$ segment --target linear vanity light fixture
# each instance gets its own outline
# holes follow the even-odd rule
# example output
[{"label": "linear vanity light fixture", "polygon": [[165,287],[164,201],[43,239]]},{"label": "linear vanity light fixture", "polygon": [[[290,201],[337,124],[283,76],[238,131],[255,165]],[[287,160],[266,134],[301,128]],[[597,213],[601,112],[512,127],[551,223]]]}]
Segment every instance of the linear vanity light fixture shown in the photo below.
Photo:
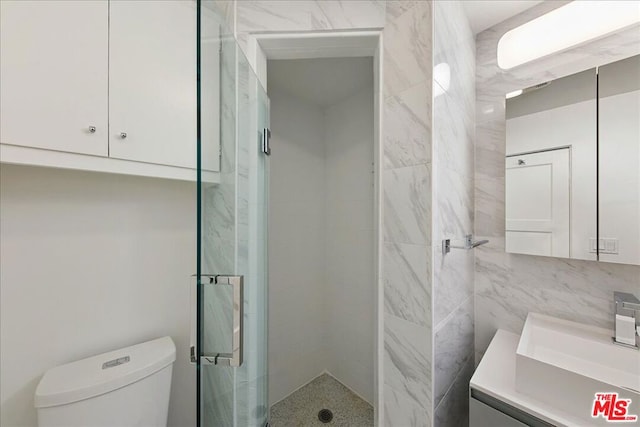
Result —
[{"label": "linear vanity light fixture", "polygon": [[603,1],[575,0],[509,31],[502,36],[498,43],[497,52],[497,61],[500,68],[506,70],[543,57],[562,51],[640,23],[640,1]]},{"label": "linear vanity light fixture", "polygon": [[442,251],[444,255],[450,252],[452,248],[469,250],[489,242],[489,240],[474,241],[472,233],[465,236],[465,237],[463,246],[453,245],[451,243],[451,239],[444,239],[442,242]]}]

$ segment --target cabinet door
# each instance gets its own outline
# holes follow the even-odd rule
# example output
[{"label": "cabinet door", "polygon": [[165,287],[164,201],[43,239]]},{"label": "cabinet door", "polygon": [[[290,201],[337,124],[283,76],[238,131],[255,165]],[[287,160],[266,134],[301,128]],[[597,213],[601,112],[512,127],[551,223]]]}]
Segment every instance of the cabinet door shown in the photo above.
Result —
[{"label": "cabinet door", "polygon": [[469,410],[470,412],[469,427],[526,427],[526,425],[502,412],[483,403],[473,398],[469,398]]},{"label": "cabinet door", "polygon": [[110,131],[109,140],[109,155],[114,158],[191,168],[196,167],[196,6],[193,0],[110,1],[109,90]]},{"label": "cabinet door", "polygon": [[599,68],[599,151],[598,155],[599,171],[599,261],[640,265],[640,54],[636,56],[612,63]]},{"label": "cabinet door", "polygon": [[106,156],[108,152],[107,132],[108,110],[108,4],[107,0],[85,1],[24,1],[1,0],[0,5],[0,143],[87,154]]}]

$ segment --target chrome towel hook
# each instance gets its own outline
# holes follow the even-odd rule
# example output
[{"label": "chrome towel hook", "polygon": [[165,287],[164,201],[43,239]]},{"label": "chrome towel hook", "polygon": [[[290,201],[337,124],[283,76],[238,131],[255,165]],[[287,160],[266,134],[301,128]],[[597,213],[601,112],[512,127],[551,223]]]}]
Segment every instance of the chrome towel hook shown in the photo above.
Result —
[{"label": "chrome towel hook", "polygon": [[451,250],[451,248],[462,249],[469,250],[489,242],[489,240],[474,241],[472,233],[465,236],[464,245],[460,246],[451,244],[451,239],[444,239],[442,242],[442,249],[443,255],[449,253]]}]

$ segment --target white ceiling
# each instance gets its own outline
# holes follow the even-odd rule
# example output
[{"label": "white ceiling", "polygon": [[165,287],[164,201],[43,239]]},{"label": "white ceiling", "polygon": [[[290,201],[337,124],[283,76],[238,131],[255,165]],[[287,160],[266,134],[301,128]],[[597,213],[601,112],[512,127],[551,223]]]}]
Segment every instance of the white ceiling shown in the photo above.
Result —
[{"label": "white ceiling", "polygon": [[476,34],[526,10],[542,2],[542,0],[464,0],[462,3],[474,34]]},{"label": "white ceiling", "polygon": [[326,107],[335,104],[367,87],[373,88],[373,57],[358,57],[354,58],[325,58],[303,59],[269,60],[267,66],[267,90],[276,88],[300,99],[322,107]]}]

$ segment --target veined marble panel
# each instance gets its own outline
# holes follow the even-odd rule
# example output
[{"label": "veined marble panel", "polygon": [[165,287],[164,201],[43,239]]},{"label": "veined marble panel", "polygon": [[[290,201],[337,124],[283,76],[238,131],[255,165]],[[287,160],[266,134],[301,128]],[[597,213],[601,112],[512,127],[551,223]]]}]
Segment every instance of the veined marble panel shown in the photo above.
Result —
[{"label": "veined marble panel", "polygon": [[384,302],[385,312],[421,326],[430,327],[431,323],[431,288],[430,284],[431,274],[431,247],[424,245],[416,245],[386,242],[383,247],[383,258]]},{"label": "veined marble panel", "polygon": [[473,178],[474,172],[474,157],[475,119],[474,108],[469,108],[469,103],[473,103],[475,98],[467,93],[466,100],[458,98],[449,93],[444,93],[435,97],[433,104],[433,154],[435,166],[440,170],[445,168],[449,170],[446,174],[453,174]]},{"label": "veined marble panel", "polygon": [[493,237],[505,236],[505,177],[493,177],[480,173],[476,173],[475,182],[475,234]]},{"label": "veined marble panel", "polygon": [[474,183],[473,174],[463,175],[444,166],[435,165],[434,170],[434,183],[435,189],[434,193],[436,198],[434,210],[435,221],[434,242],[438,243],[445,238],[462,241],[465,235],[473,232],[474,198]]},{"label": "veined marble panel", "polygon": [[434,329],[437,330],[443,326],[442,324],[455,309],[463,302],[474,295],[474,256],[472,251],[460,250],[452,250],[449,254],[443,255],[440,248],[434,248],[434,297]]},{"label": "veined marble panel", "polygon": [[504,253],[504,238],[491,237],[489,244],[476,249],[476,278],[475,282],[476,302],[476,351],[484,352],[497,328],[520,333],[528,312],[535,312],[587,324],[613,329],[614,308],[613,303],[613,290],[639,294],[640,288],[640,266],[511,254]]},{"label": "veined marble panel", "polygon": [[431,169],[429,164],[388,170],[384,171],[383,182],[384,204],[384,241],[391,242],[430,245],[431,229]]},{"label": "veined marble panel", "polygon": [[432,1],[387,1],[384,35],[383,92],[384,112],[383,159],[384,228],[383,267],[385,318],[384,351],[384,409],[384,426],[431,426],[433,409],[432,398],[432,279],[431,268],[432,190],[431,186],[432,134]]},{"label": "veined marble panel", "polygon": [[234,31],[235,11],[234,2],[236,0],[202,0],[202,7],[213,11],[216,15],[218,21],[223,25],[222,30],[222,35],[232,35]]},{"label": "veined marble panel", "polygon": [[434,402],[435,410],[434,425],[464,425],[464,420],[468,419],[468,407],[460,404],[460,394],[464,385],[460,383],[467,362],[473,358],[473,343],[474,315],[473,292],[474,260],[472,251],[455,249],[443,256],[440,246],[442,239],[449,238],[455,244],[462,244],[465,234],[473,233],[474,219],[474,156],[475,122],[475,41],[461,3],[457,1],[435,2],[434,17],[434,74],[433,127],[434,131],[433,150],[433,185],[434,222],[433,239],[434,305]]},{"label": "veined marble panel", "polygon": [[384,31],[384,91],[386,96],[399,94],[421,82],[431,82],[432,66],[432,1],[426,1],[403,5],[389,4],[390,12],[387,16]]},{"label": "veined marble panel", "polygon": [[394,426],[429,427],[432,425],[430,412],[425,409],[421,406],[416,404],[412,398],[405,393],[396,390],[386,385],[384,387],[384,425],[389,427]]},{"label": "veined marble panel", "polygon": [[483,145],[475,147],[475,153],[476,163],[475,174],[495,178],[503,178],[505,175],[505,158],[506,122],[504,119],[504,110],[502,110],[502,120],[494,120],[484,121],[476,125],[476,139],[479,143],[481,140]]},{"label": "veined marble panel", "polygon": [[337,29],[372,28],[380,28],[384,27],[385,7],[385,2],[381,0],[337,0],[333,1],[301,0],[294,1],[282,0],[239,0],[237,4],[237,34],[245,33],[275,31],[279,32],[292,31],[305,31]]},{"label": "veined marble panel", "polygon": [[457,427],[469,425],[469,383],[475,368],[474,362],[471,357],[463,368],[451,387],[440,403],[435,409],[434,420],[434,425],[438,427]]},{"label": "veined marble panel", "polygon": [[393,95],[386,98],[384,104],[384,116],[385,120],[384,133],[384,167],[388,169],[427,163],[431,161],[431,120],[430,116],[431,106],[431,95],[430,84],[427,80],[412,87],[397,95]]},{"label": "veined marble panel", "polygon": [[[401,392],[412,399],[413,404],[420,406],[431,413],[432,397],[431,381],[432,377],[432,344],[431,329],[420,326],[391,315],[385,314],[384,349],[384,384]],[[395,423],[391,425],[399,425]]]},{"label": "veined marble panel", "polygon": [[445,64],[449,71],[449,81],[442,81],[444,76],[434,72],[434,78],[446,91],[465,113],[475,111],[475,37],[469,25],[461,1],[435,1],[434,6],[434,25],[433,66],[436,67],[440,64]]},{"label": "veined marble panel", "polygon": [[434,406],[437,407],[461,371],[468,362],[473,359],[474,351],[474,307],[473,294],[459,305],[440,329],[435,331],[434,342]]},{"label": "veined marble panel", "polygon": [[408,11],[418,4],[425,0],[386,0],[386,14],[387,20],[391,19],[395,19],[401,16]]}]

